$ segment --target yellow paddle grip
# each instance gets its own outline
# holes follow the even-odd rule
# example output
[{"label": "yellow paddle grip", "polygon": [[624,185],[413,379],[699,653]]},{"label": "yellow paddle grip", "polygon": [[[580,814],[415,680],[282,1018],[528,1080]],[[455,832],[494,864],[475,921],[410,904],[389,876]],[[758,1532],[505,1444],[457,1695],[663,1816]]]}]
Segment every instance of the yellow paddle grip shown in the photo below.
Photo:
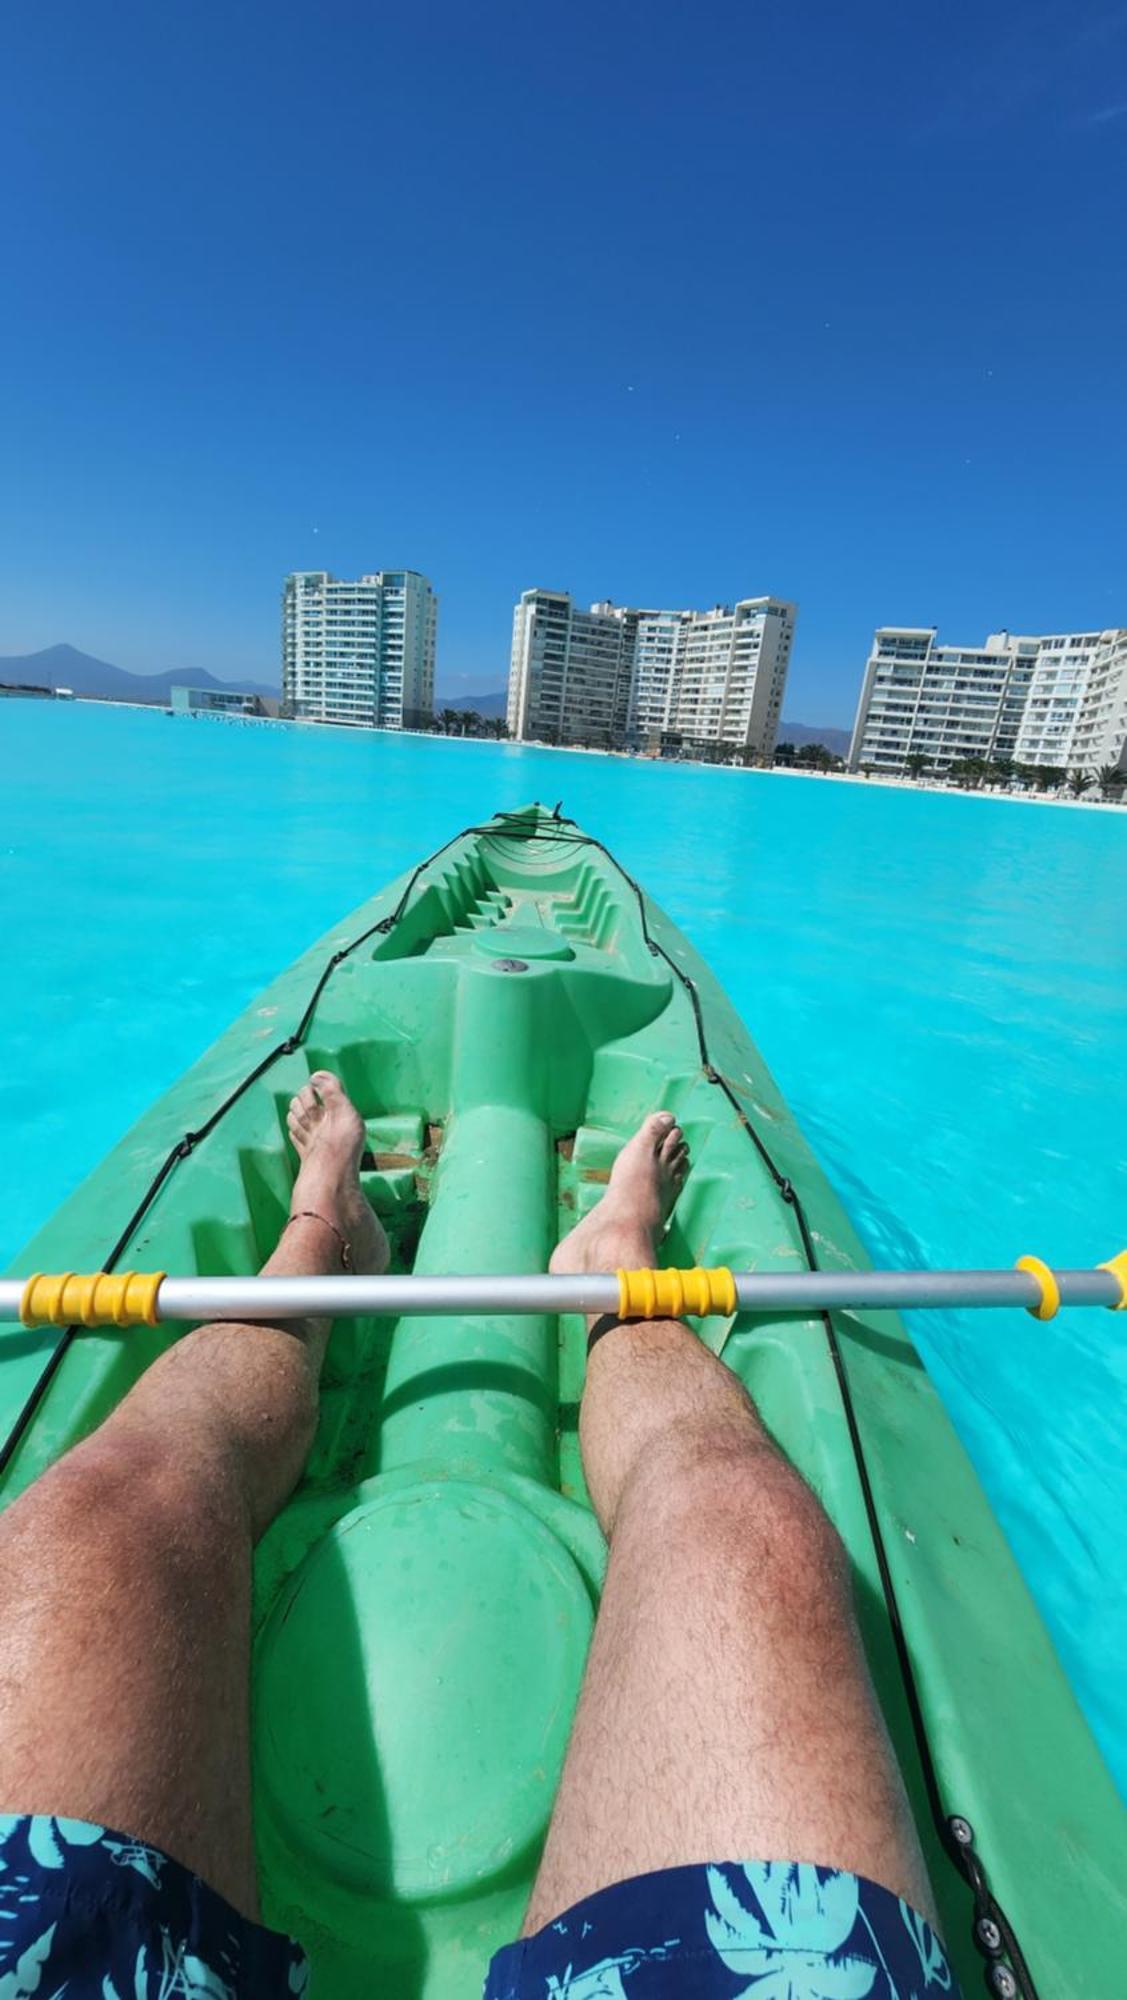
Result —
[{"label": "yellow paddle grip", "polygon": [[1124,1250],[1098,1267],[1112,1273],[1120,1283],[1120,1298],[1112,1310],[1127,1310],[1127,1250]]},{"label": "yellow paddle grip", "polygon": [[1060,1306],[1060,1293],[1056,1278],[1048,1265],[1041,1259],[1033,1255],[1025,1255],[1016,1260],[1015,1268],[1025,1271],[1034,1278],[1040,1289],[1039,1303],[1026,1309],[1033,1315],[1044,1322],[1055,1316]]},{"label": "yellow paddle grip", "polygon": [[677,1318],[685,1315],[734,1314],[737,1308],[736,1284],[731,1270],[725,1266],[706,1269],[698,1267],[689,1270],[619,1269],[619,1317],[625,1319],[648,1318]]},{"label": "yellow paddle grip", "polygon": [[166,1272],[150,1272],[33,1274],[25,1283],[20,1304],[20,1318],[26,1326],[79,1324],[83,1326],[157,1324],[156,1297]]}]

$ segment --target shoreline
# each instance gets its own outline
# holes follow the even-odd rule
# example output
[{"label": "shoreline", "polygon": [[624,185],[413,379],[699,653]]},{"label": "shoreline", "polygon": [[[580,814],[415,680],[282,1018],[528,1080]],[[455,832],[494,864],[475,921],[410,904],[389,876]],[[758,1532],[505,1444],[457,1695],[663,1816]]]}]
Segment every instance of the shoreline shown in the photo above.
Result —
[{"label": "shoreline", "polygon": [[1079,809],[1120,811],[1124,809],[1108,800],[1069,797],[1033,792],[1012,791],[991,787],[964,787],[936,780],[923,783],[906,777],[882,776],[865,777],[863,773],[803,771],[790,767],[776,766],[761,775],[793,777],[812,777],[835,782],[922,793],[939,793],[950,796],[985,799],[1034,806],[1047,806]]},{"label": "shoreline", "polygon": [[[549,744],[535,741],[414,729],[391,730],[344,724],[293,720],[276,716],[243,716],[197,710],[191,719],[251,722],[312,731],[331,730],[354,736],[378,736],[473,744],[567,756],[582,756],[664,767],[725,772],[740,776],[814,780],[890,790],[991,800],[1022,805],[1127,813],[1127,791],[1122,805],[1109,800],[1007,790],[991,787],[962,787],[939,779],[923,782],[909,777],[844,771],[827,771],[783,765],[745,767],[700,759],[648,757],[628,750],[599,749],[590,746]],[[89,705],[169,716],[175,713],[166,705],[77,695],[57,705]]]}]

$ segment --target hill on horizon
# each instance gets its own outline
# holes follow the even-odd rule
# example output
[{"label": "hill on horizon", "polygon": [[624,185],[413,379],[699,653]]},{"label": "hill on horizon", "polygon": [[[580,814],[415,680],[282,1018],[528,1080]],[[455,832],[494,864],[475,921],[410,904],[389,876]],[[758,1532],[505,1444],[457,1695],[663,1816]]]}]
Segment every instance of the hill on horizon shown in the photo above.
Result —
[{"label": "hill on horizon", "polygon": [[784,719],[779,725],[777,742],[792,742],[798,748],[815,743],[821,743],[830,751],[843,757],[848,753],[852,732],[848,729],[835,726],[812,726]]},{"label": "hill on horizon", "polygon": [[202,669],[191,672],[166,670],[153,674],[137,674],[96,658],[64,642],[27,655],[0,656],[0,683],[66,687],[79,695],[108,696],[144,703],[168,703],[172,685],[212,688],[276,697],[277,686],[245,679],[223,680]]},{"label": "hill on horizon", "polygon": [[439,715],[447,708],[460,712],[474,711],[486,718],[504,717],[507,709],[507,689],[461,694],[436,692],[434,702],[435,710]]}]

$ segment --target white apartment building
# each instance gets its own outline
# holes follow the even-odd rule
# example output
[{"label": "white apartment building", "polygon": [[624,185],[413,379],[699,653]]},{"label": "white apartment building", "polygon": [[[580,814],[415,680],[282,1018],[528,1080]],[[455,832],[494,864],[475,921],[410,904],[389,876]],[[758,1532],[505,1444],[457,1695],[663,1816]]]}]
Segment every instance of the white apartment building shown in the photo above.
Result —
[{"label": "white apartment building", "polygon": [[390,729],[429,725],[433,715],[437,600],[429,580],[414,570],[384,570],[348,582],[321,571],[291,573],[283,590],[282,670],[282,714],[296,719]]},{"label": "white apartment building", "polygon": [[[1100,761],[1115,762],[1119,754],[1088,764],[1105,732],[1095,724],[1095,705],[1110,718],[1114,713],[1116,691],[1122,692],[1124,653],[1117,643],[1127,639],[1127,633],[1114,630],[1094,633],[1042,637],[1017,744],[1017,761],[1067,768],[1098,768]],[[1098,671],[1099,679],[1099,701],[1093,681]]]},{"label": "white apartment building", "polygon": [[1074,767],[1093,774],[1108,766],[1127,768],[1127,628],[1117,628],[1103,632],[1091,659],[1083,703],[1074,728],[1072,754]]},{"label": "white apartment building", "polygon": [[724,743],[769,758],[774,750],[794,633],[796,606],[764,596],[705,612],[683,612],[677,651],[669,687],[665,731],[692,740]]},{"label": "white apartment building", "polygon": [[667,729],[671,686],[684,614],[676,611],[639,611],[632,615],[636,618],[629,727],[647,740]]},{"label": "white apartment building", "polygon": [[526,591],[515,609],[507,723],[514,738],[606,745],[629,742],[653,747],[717,743],[768,757],[774,749],[793,638],[796,607],[766,596],[703,612],[619,607],[605,601],[581,612],[566,592]]},{"label": "white apartment building", "polygon": [[567,592],[528,590],[515,606],[507,710],[508,731],[513,738],[606,747],[625,739],[630,703],[634,626],[607,605],[594,605],[588,613],[577,608]]},{"label": "white apartment building", "polygon": [[938,645],[935,628],[878,628],[866,666],[850,750],[849,767],[902,772],[909,756],[924,756],[930,768],[942,770],[962,758],[1013,754],[1038,642],[994,633],[979,649]]},{"label": "white apartment building", "polygon": [[[1120,633],[1032,636],[992,633],[980,648],[939,645],[935,628],[878,628],[866,666],[849,755],[849,767],[902,772],[909,758],[924,757],[928,769],[941,772],[963,758],[1001,759],[1069,768],[1099,768],[1088,760],[1113,737],[1120,708],[1127,648],[1115,648]],[[1099,727],[1086,721],[1097,684],[1092,678],[1097,659],[1101,662]]]}]

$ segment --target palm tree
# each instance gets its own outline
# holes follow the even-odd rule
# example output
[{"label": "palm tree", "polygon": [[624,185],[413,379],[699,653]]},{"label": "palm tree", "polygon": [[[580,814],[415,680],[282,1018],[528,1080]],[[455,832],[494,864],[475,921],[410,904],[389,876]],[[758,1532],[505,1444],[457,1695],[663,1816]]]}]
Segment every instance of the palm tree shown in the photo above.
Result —
[{"label": "palm tree", "polygon": [[905,766],[909,775],[913,780],[917,780],[930,763],[929,757],[922,752],[911,752],[905,758]]},{"label": "palm tree", "polygon": [[1008,786],[1014,779],[1016,772],[1016,767],[1013,759],[1007,756],[1002,756],[990,759],[990,769],[999,784]]},{"label": "palm tree", "polygon": [[977,756],[967,756],[952,762],[947,775],[953,782],[964,788],[979,788],[989,767],[985,760]]},{"label": "palm tree", "polygon": [[1070,774],[1068,780],[1068,786],[1075,797],[1080,798],[1093,782],[1090,773],[1078,768]]},{"label": "palm tree", "polygon": [[1036,782],[1038,789],[1043,792],[1053,789],[1058,789],[1064,782],[1067,774],[1063,768],[1049,765],[1037,765],[1036,770]]},{"label": "palm tree", "polygon": [[1097,778],[1104,801],[1122,803],[1124,788],[1127,783],[1127,771],[1117,765],[1106,765],[1099,770]]},{"label": "palm tree", "polygon": [[822,742],[813,742],[803,746],[797,753],[797,763],[823,772],[840,767],[841,761]]}]

